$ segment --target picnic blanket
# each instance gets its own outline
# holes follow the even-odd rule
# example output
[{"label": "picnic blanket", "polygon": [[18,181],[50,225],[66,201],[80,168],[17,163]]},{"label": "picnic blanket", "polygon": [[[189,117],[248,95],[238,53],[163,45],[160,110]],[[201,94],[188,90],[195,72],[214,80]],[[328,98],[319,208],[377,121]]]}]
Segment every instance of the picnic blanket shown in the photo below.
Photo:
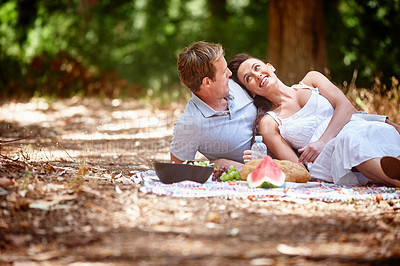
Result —
[{"label": "picnic blanket", "polygon": [[172,184],[164,184],[158,180],[154,170],[150,170],[143,172],[136,172],[132,177],[136,183],[141,183],[140,191],[144,193],[151,193],[159,195],[166,195],[176,197],[190,197],[194,198],[205,197],[214,197],[231,198],[235,197],[252,199],[253,200],[267,200],[276,197],[289,197],[320,200],[330,202],[360,200],[387,200],[400,198],[400,190],[390,187],[373,185],[369,186],[347,186],[339,185],[323,182],[316,182],[300,183],[286,182],[282,187],[266,189],[262,188],[249,188],[246,181],[239,181],[217,182],[209,180],[203,184],[191,181],[184,181]]}]

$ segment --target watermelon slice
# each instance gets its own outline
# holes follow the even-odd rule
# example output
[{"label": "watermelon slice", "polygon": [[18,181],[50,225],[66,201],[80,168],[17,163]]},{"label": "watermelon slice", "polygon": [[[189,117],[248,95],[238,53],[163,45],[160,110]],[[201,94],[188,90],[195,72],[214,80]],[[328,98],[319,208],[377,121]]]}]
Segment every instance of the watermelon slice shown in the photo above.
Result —
[{"label": "watermelon slice", "polygon": [[279,187],[283,185],[285,181],[285,175],[275,162],[273,161],[272,157],[267,155],[255,169],[249,174],[247,178],[248,186],[252,188],[259,187],[268,188]]}]

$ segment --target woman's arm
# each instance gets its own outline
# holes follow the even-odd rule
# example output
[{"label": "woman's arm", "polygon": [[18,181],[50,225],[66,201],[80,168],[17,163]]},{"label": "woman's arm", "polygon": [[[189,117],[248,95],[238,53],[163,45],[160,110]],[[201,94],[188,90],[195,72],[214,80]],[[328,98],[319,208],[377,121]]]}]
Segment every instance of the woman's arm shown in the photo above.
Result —
[{"label": "woman's arm", "polygon": [[302,153],[298,161],[303,163],[307,162],[313,162],[317,157],[325,146],[328,141],[337,136],[337,135],[343,127],[350,119],[352,115],[356,110],[354,107],[340,89],[335,86],[331,81],[322,74],[316,71],[311,71],[303,78],[302,83],[319,89],[320,94],[326,98],[331,104],[335,110],[332,118],[327,128],[318,141],[311,143],[298,151]]},{"label": "woman's arm", "polygon": [[277,122],[269,115],[265,115],[259,123],[260,135],[264,136],[263,137],[263,141],[266,145],[268,149],[277,159],[282,160],[288,160],[292,162],[297,163],[303,167],[305,166],[301,163],[299,163],[299,159],[297,155],[292,148],[288,143],[280,134]]}]

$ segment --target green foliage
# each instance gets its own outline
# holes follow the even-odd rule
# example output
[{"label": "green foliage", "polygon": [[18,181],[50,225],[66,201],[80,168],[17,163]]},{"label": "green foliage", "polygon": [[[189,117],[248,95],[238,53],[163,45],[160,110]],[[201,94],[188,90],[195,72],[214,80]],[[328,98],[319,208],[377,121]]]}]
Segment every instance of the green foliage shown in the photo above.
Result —
[{"label": "green foliage", "polygon": [[[67,97],[77,93],[86,95],[97,94],[112,97],[122,94],[131,95],[155,95],[165,98],[165,94],[179,97],[187,91],[180,84],[176,69],[177,55],[190,43],[201,40],[221,43],[225,47],[227,60],[237,53],[245,52],[266,59],[268,19],[268,0],[93,0],[9,0],[0,2],[0,96],[12,95],[29,97],[36,93]],[[397,33],[400,23],[399,0],[366,1],[358,0],[325,0],[329,58],[332,77],[337,81],[350,80],[354,69],[359,71],[358,82],[366,84],[379,75],[384,82],[400,72],[400,38]],[[37,69],[38,62],[42,63],[42,70]]]},{"label": "green foliage", "polygon": [[328,54],[330,58],[330,68],[335,80],[345,80],[350,81],[354,70],[358,70],[357,84],[361,86],[370,86],[378,76],[390,89],[392,76],[398,76],[400,72],[400,36],[399,32],[400,22],[400,0],[340,0],[336,1],[326,1],[326,11],[328,50]]}]

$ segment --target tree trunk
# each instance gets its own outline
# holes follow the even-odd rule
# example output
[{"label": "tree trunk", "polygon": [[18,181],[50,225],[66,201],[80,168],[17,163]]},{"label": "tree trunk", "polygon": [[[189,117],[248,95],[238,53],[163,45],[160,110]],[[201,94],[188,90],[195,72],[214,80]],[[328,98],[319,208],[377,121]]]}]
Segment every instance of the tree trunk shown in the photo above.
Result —
[{"label": "tree trunk", "polygon": [[226,21],[228,17],[228,14],[226,10],[226,0],[208,0],[208,3],[211,14],[209,21],[209,30],[208,28],[209,41],[219,43],[224,43],[227,35],[227,33],[225,29]]},{"label": "tree trunk", "polygon": [[327,57],[323,8],[323,1],[317,0],[269,0],[269,24],[268,47],[268,61],[276,67],[279,78],[288,85],[299,82],[309,70],[317,70],[326,74],[327,70]]},{"label": "tree trunk", "polygon": [[227,19],[228,15],[228,14],[225,7],[226,7],[226,0],[209,0],[208,2],[212,16],[221,20],[224,21]]}]

